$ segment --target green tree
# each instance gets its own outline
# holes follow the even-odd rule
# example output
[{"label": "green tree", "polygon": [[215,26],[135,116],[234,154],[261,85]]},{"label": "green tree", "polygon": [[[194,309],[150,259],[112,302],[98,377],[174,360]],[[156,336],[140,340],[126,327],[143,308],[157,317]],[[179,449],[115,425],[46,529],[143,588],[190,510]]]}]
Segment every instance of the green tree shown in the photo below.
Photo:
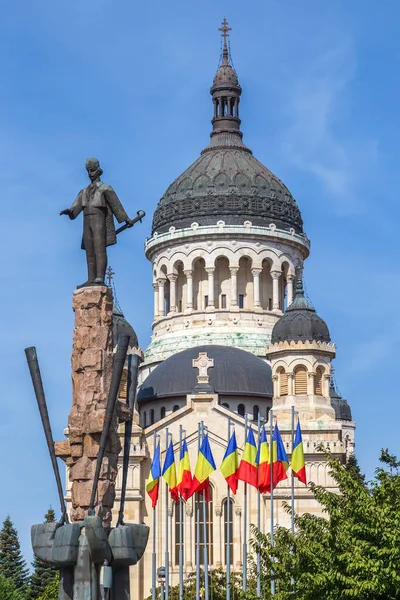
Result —
[{"label": "green tree", "polygon": [[[288,529],[277,527],[274,536],[274,546],[271,547],[269,535],[255,532],[253,551],[261,550],[261,566],[262,598],[271,599],[270,589],[271,571],[274,573],[276,594],[273,600],[400,600],[400,486],[399,461],[386,451],[382,451],[381,465],[376,471],[374,480],[367,485],[357,469],[344,465],[327,455],[331,474],[339,489],[339,495],[318,486],[312,486],[313,494],[323,508],[325,518],[307,514],[295,517],[296,533],[293,537]],[[255,598],[254,585],[245,598]],[[251,570],[254,578],[255,567],[253,562]]]},{"label": "green tree", "polygon": [[0,600],[23,600],[24,596],[16,590],[14,583],[11,579],[6,578],[2,575],[0,575]]},{"label": "green tree", "polygon": [[38,599],[39,600],[58,600],[59,577],[59,572],[57,572],[53,577],[53,578],[47,585],[43,593]]},{"label": "green tree", "polygon": [[29,573],[21,553],[17,530],[15,528],[9,516],[8,515],[0,532],[0,574],[7,578],[12,580],[17,590],[23,590],[27,584]]},{"label": "green tree", "polygon": [[[222,569],[210,569],[208,578],[209,584],[209,592],[210,600],[226,600],[226,572]],[[196,573],[194,572],[188,575],[184,582],[183,596],[185,600],[198,600],[196,593]],[[231,600],[237,600],[241,597],[242,581],[241,574],[237,573],[231,572]],[[175,586],[170,586],[169,591],[169,600],[179,600],[179,585]],[[201,589],[204,589],[204,571],[200,570],[200,582]],[[156,595],[157,600],[161,599],[161,591],[158,587]],[[151,600],[151,596],[146,600]],[[202,597],[205,597],[203,593]]]},{"label": "green tree", "polygon": [[[47,585],[54,579],[57,569],[50,565],[35,557],[32,564],[33,568],[33,572],[30,579],[29,595],[29,599],[35,600],[42,595]],[[45,515],[44,523],[51,523],[55,521],[55,513],[51,506]]]}]

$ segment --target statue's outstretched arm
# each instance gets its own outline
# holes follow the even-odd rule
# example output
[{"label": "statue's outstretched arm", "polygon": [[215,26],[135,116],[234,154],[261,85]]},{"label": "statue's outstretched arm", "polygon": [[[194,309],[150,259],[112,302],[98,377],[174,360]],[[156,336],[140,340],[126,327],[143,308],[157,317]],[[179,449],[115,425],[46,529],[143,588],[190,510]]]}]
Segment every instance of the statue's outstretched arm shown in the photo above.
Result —
[{"label": "statue's outstretched arm", "polygon": [[81,190],[78,195],[71,207],[60,212],[60,215],[67,214],[71,220],[75,219],[80,213],[83,210],[82,201],[83,190]]},{"label": "statue's outstretched arm", "polygon": [[131,222],[117,195],[111,186],[108,186],[105,192],[105,197],[108,205],[119,223],[124,222]]}]

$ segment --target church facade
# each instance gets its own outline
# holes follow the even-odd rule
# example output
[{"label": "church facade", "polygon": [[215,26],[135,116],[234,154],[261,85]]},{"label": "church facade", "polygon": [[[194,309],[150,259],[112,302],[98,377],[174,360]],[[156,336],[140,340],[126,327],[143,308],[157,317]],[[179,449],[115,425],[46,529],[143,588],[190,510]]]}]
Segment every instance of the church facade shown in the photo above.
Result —
[{"label": "church facade", "polygon": [[[291,406],[295,407],[301,422],[308,480],[334,490],[323,455],[318,448],[321,443],[329,447],[333,455],[345,462],[353,451],[355,426],[348,403],[336,392],[332,364],[336,351],[328,327],[305,296],[302,283],[302,267],[310,252],[310,243],[304,231],[302,217],[296,201],[283,183],[255,158],[243,141],[239,108],[242,90],[231,60],[227,39],[227,26],[222,27],[224,42],[220,63],[211,86],[212,108],[212,130],[209,143],[194,163],[168,187],[154,214],[151,238],[146,241],[145,252],[153,272],[154,319],[152,339],[145,352],[140,374],[125,513],[127,520],[153,526],[153,511],[145,487],[154,453],[154,440],[161,442],[161,463],[165,459],[166,435],[172,436],[176,462],[178,466],[180,434],[186,437],[193,473],[198,451],[198,426],[203,423],[208,433],[217,469],[211,476],[211,501],[207,506],[208,553],[210,569],[226,566],[228,528],[230,533],[230,552],[232,569],[242,569],[242,551],[244,510],[243,485],[231,499],[228,519],[226,483],[218,469],[227,446],[228,424],[235,429],[240,454],[244,447],[245,420],[256,430],[258,418],[268,427],[272,412],[278,423],[289,458],[291,453]],[[167,511],[165,500],[165,485],[162,481],[156,513],[156,537],[157,567],[164,566],[167,550],[170,569],[170,586],[179,584],[179,507],[170,501]],[[184,542],[184,575],[195,571],[196,530],[195,525],[196,497],[185,503],[183,514]],[[151,595],[152,537],[150,532],[149,546],[142,561],[132,569],[132,595],[141,600]],[[277,486],[274,502],[274,524],[290,526],[290,518],[282,508],[282,502],[290,500],[290,478]],[[296,480],[295,509],[299,513],[320,511],[308,487]],[[198,387],[199,369],[194,366],[201,352],[209,363],[209,387]],[[257,524],[257,492],[250,487],[248,495],[248,537],[251,524]],[[269,531],[270,497],[263,494],[261,501],[261,528]],[[168,545],[165,534],[166,520],[169,526]],[[204,540],[201,536],[200,542],[203,553]]]}]

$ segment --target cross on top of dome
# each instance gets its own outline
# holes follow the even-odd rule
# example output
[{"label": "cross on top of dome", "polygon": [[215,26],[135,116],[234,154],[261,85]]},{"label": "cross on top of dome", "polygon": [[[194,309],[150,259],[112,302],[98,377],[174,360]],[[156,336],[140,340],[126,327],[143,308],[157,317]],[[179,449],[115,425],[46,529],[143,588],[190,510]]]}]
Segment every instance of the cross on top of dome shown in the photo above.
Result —
[{"label": "cross on top of dome", "polygon": [[223,51],[222,53],[223,63],[228,65],[229,53],[227,42],[227,38],[229,38],[229,33],[227,33],[233,29],[228,26],[228,22],[225,16],[221,24],[223,26],[218,29],[222,32],[221,34],[221,38],[222,36],[224,41],[223,46]]},{"label": "cross on top of dome", "polygon": [[199,373],[198,372],[197,380],[198,384],[209,384],[209,380],[208,369],[214,366],[214,359],[208,357],[207,352],[200,352],[198,358],[192,360],[192,366],[198,369]]}]

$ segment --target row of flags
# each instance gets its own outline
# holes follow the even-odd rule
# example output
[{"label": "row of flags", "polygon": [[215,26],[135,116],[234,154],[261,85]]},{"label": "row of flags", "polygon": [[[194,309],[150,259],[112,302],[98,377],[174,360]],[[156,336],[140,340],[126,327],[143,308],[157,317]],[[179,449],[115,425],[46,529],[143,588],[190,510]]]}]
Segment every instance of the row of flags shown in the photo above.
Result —
[{"label": "row of flags", "polygon": [[[282,481],[286,479],[289,462],[277,424],[273,431],[270,447],[268,444],[265,427],[262,427],[257,449],[253,428],[249,428],[243,454],[240,463],[239,462],[235,431],[231,435],[220,469],[231,491],[236,494],[238,487],[238,482],[242,481],[249,484],[263,493],[269,493]],[[178,503],[180,496],[185,502],[196,492],[204,495],[206,502],[210,500],[209,487],[209,477],[216,468],[209,441],[207,433],[201,443],[194,473],[192,477],[186,438],[181,446],[178,476],[176,472],[172,440],[168,447],[163,467],[161,469],[160,448],[160,442],[156,448],[147,482],[146,490],[152,501],[152,508],[157,506],[160,479],[162,476],[167,483],[171,498]],[[306,472],[300,422],[298,422],[292,450],[291,467],[293,475],[306,485]]]}]

